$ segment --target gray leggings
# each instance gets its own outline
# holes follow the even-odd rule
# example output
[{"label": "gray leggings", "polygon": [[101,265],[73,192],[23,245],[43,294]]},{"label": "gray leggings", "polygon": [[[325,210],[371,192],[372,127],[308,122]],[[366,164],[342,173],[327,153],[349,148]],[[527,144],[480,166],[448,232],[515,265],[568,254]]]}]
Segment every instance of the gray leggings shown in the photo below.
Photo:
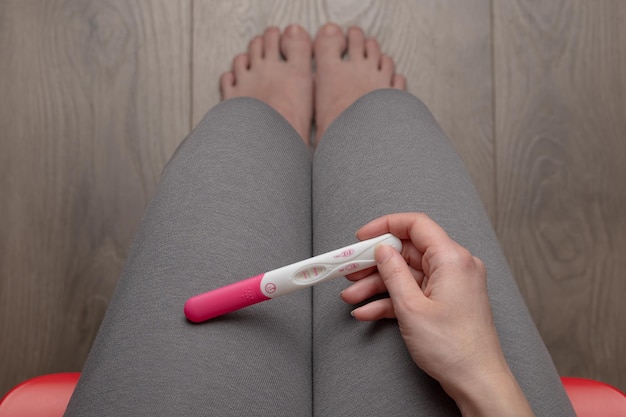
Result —
[{"label": "gray leggings", "polygon": [[256,99],[242,98],[225,101],[212,109],[180,147],[167,166],[155,196],[145,214],[125,268],[68,409],[67,416],[346,416],[457,415],[459,411],[438,385],[411,362],[394,320],[360,324],[348,314],[352,308],[341,301],[338,293],[349,284],[342,278],[197,325],[186,322],[182,305],[190,296],[355,242],[354,232],[368,221],[385,214],[399,212],[425,212],[445,228],[451,237],[485,261],[494,316],[506,358],[538,416],[574,416],[551,359],[525,306],[483,208],[464,166],[426,107],[411,94],[393,90],[378,90],[359,99],[330,126],[313,157],[290,125],[277,112]]}]

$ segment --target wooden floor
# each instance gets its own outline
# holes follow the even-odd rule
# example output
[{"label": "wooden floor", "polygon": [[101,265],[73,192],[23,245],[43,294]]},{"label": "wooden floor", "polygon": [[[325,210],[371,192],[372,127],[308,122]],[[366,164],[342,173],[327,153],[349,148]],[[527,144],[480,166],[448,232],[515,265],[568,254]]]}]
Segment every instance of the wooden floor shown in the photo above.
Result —
[{"label": "wooden floor", "polygon": [[356,23],[378,39],[408,79],[409,90],[426,102],[465,159],[498,233],[530,309],[561,374],[597,378],[626,390],[626,73],[626,5],[625,1],[459,0],[337,1],[171,0],[105,1],[71,0],[0,0],[0,395],[21,380],[42,373],[80,370],[104,313],[143,210],[152,195],[161,170],[176,147],[207,110],[219,101],[217,80],[235,54],[244,51],[248,40],[267,26],[300,23],[313,34],[322,23],[333,20],[345,27]]}]

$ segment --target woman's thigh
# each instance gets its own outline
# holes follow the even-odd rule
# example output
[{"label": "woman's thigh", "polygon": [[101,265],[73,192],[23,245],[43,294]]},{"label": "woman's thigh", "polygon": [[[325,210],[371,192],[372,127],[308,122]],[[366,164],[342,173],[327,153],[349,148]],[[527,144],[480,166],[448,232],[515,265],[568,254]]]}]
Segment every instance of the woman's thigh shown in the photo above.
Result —
[{"label": "woman's thigh", "polygon": [[242,98],[223,102],[211,111],[179,148],[166,168],[155,196],[146,211],[123,273],[87,362],[67,415],[146,415],[311,415],[311,297],[310,290],[250,307],[200,324],[192,324],[184,318],[183,305],[188,297],[309,257],[311,253],[310,153],[298,135],[284,119],[268,106],[256,100]]},{"label": "woman's thigh", "polygon": [[[320,253],[354,241],[354,234],[360,226],[381,215],[398,212],[424,212],[440,223],[450,236],[485,262],[488,271],[489,291],[495,320],[505,354],[513,371],[538,415],[568,415],[570,408],[551,360],[526,308],[479,198],[463,164],[437,123],[423,103],[406,92],[394,90],[378,90],[363,97],[346,110],[329,128],[320,143],[313,163],[313,219],[314,253]],[[316,287],[313,292],[313,339],[314,409],[317,415],[370,415],[452,415],[459,412],[439,385],[415,366],[405,349],[395,322],[359,323],[350,317],[350,307],[342,303],[338,294],[348,283],[338,281]]]}]

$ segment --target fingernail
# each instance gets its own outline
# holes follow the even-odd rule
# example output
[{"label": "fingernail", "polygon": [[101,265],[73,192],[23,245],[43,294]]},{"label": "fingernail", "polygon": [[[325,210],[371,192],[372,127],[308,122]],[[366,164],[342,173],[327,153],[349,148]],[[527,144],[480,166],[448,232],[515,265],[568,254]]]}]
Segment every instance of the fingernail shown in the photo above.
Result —
[{"label": "fingernail", "polygon": [[390,246],[383,244],[381,244],[376,247],[375,252],[375,259],[378,264],[381,264],[385,262],[390,258],[393,256],[393,251],[395,251],[395,249]]}]

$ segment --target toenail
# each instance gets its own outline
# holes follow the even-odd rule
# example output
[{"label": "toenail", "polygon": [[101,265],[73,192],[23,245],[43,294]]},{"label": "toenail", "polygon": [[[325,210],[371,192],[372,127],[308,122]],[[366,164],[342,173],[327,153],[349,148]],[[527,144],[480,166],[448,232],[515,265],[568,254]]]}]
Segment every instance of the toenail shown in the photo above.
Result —
[{"label": "toenail", "polygon": [[333,35],[342,32],[341,28],[337,25],[333,23],[326,23],[322,28],[323,32],[327,35]]},{"label": "toenail", "polygon": [[353,26],[348,29],[350,33],[351,32],[355,35],[364,33],[362,29],[360,27],[356,26]]},{"label": "toenail", "polygon": [[285,33],[287,33],[291,36],[297,36],[301,35],[305,32],[303,28],[299,25],[291,24],[285,29]]}]

